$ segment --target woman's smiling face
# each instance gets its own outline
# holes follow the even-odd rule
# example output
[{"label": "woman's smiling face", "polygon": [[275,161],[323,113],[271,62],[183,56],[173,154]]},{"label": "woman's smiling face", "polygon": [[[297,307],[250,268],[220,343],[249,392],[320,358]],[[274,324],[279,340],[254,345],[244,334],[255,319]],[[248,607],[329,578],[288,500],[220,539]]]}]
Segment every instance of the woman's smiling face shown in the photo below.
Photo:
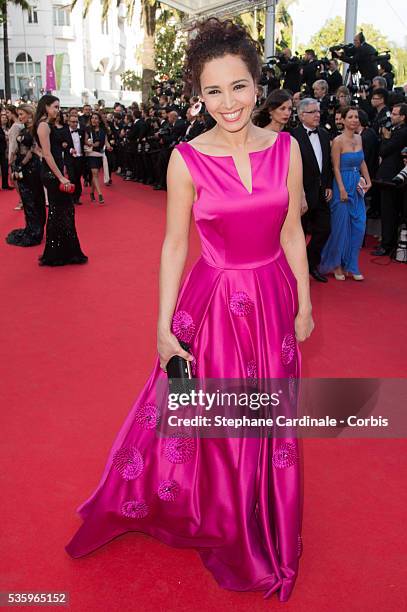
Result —
[{"label": "woman's smiling face", "polygon": [[228,54],[219,58],[212,59],[205,64],[200,77],[201,97],[209,114],[213,117],[220,127],[230,132],[237,132],[247,125],[251,118],[256,99],[256,87],[252,76],[246,64],[239,56]]}]

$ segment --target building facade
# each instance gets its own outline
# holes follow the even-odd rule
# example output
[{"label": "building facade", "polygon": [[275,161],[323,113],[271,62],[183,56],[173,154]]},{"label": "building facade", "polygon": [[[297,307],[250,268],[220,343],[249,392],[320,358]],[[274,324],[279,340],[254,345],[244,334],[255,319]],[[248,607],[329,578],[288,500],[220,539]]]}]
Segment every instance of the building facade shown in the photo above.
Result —
[{"label": "building facade", "polygon": [[[8,7],[9,53],[12,99],[26,99],[35,100],[48,90],[60,98],[62,106],[72,106],[95,102],[99,99],[104,99],[107,107],[117,101],[128,103],[141,100],[141,92],[124,91],[121,86],[120,73],[131,69],[141,76],[141,66],[138,60],[144,35],[140,26],[140,2],[136,2],[132,23],[127,22],[125,3],[112,2],[107,18],[102,22],[101,3],[97,0],[92,1],[87,17],[83,19],[83,1],[79,0],[71,12],[69,0],[31,0],[31,9],[27,12],[9,2]],[[4,90],[3,30],[0,25],[0,89]]]}]

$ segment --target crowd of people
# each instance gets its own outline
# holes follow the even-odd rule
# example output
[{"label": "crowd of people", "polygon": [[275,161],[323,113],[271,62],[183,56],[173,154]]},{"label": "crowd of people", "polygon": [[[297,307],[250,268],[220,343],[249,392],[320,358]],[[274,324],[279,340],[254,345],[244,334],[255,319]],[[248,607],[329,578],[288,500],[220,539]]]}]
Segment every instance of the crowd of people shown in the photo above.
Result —
[{"label": "crowd of people", "polygon": [[[344,280],[347,272],[356,280],[364,280],[357,261],[366,231],[366,216],[381,218],[381,241],[372,253],[376,256],[395,255],[400,227],[407,223],[406,184],[403,174],[396,178],[407,163],[407,108],[404,91],[394,91],[391,67],[387,61],[370,75],[367,65],[363,68],[372,78],[370,82],[363,81],[357,89],[343,85],[337,58],[333,58],[321,68],[312,49],[308,50],[302,68],[287,48],[279,59],[280,79],[276,78],[274,69],[267,66],[257,87],[256,101],[253,110],[253,122],[259,126],[276,132],[289,131],[299,142],[304,165],[303,229],[311,237],[307,248],[310,273],[316,281],[327,282],[327,272],[333,272],[337,280]],[[37,104],[8,105],[1,110],[0,151],[3,190],[17,189],[25,216],[26,228],[11,231],[6,239],[8,243],[23,246],[39,244],[43,238],[46,221],[46,207],[49,206],[46,249],[40,261],[42,265],[60,265],[87,261],[79,246],[74,220],[74,205],[81,205],[83,187],[90,187],[90,201],[104,205],[103,187],[111,186],[113,174],[127,181],[141,182],[157,190],[166,190],[167,166],[174,146],[183,141],[189,141],[214,126],[214,121],[198,98],[182,93],[182,82],[166,81],[155,86],[148,103],[134,103],[127,109],[118,101],[111,110],[106,109],[103,103],[61,110],[58,99],[50,95],[44,96]],[[360,34],[355,37],[355,49],[363,48]],[[58,235],[67,225],[69,230],[63,239]]]}]

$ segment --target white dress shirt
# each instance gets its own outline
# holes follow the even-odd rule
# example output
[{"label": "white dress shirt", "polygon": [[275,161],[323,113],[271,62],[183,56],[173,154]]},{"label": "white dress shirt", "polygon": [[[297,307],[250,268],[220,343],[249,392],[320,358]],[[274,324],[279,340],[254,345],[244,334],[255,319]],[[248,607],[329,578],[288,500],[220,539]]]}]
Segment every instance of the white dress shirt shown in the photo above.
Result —
[{"label": "white dress shirt", "polygon": [[319,136],[317,133],[313,133],[308,135],[308,131],[310,131],[314,128],[308,128],[303,124],[304,129],[305,129],[310,140],[311,145],[314,151],[315,157],[316,157],[320,172],[322,172],[322,166],[323,158],[321,145],[320,141]]},{"label": "white dress shirt", "polygon": [[81,144],[80,140],[80,136],[78,132],[74,132],[70,130],[71,135],[73,142],[74,148],[76,152],[76,157],[82,156]]},{"label": "white dress shirt", "polygon": [[195,117],[194,119],[187,128],[186,133],[185,131],[185,136],[189,136],[188,135],[194,124],[196,120]]}]

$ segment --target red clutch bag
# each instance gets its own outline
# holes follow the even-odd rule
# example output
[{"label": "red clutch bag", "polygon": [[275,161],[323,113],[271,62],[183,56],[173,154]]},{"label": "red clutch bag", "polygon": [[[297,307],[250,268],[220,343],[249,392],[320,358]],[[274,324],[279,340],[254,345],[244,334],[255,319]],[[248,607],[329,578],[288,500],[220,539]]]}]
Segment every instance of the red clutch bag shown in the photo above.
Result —
[{"label": "red clutch bag", "polygon": [[59,189],[61,192],[73,194],[75,190],[75,186],[72,184],[71,183],[69,189],[67,188],[65,184],[61,183],[59,185]]}]

